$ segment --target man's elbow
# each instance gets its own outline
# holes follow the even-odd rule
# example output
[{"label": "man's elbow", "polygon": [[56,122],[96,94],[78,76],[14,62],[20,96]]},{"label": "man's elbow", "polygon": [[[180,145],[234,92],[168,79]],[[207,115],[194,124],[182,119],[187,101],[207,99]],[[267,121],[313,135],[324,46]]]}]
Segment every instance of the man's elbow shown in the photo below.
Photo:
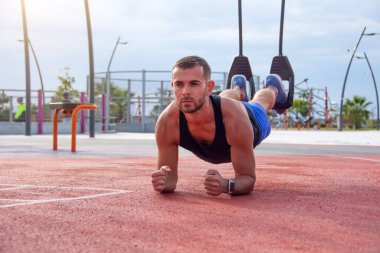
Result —
[{"label": "man's elbow", "polygon": [[252,176],[249,176],[249,182],[246,194],[250,194],[254,189],[254,186],[256,181],[256,177]]},{"label": "man's elbow", "polygon": [[254,188],[255,188],[255,184],[256,180],[255,178],[250,178],[250,181],[247,188],[246,192],[243,194],[248,194],[252,193]]},{"label": "man's elbow", "polygon": [[256,176],[252,176],[254,177],[251,177],[252,181],[252,186],[251,193],[254,189],[254,188],[256,180]]}]

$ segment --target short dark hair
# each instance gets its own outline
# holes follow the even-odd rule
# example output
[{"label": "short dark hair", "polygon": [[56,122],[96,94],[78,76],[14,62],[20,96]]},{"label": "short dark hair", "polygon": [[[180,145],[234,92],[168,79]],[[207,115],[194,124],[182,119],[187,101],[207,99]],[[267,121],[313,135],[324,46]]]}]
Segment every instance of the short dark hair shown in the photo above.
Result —
[{"label": "short dark hair", "polygon": [[200,66],[203,68],[205,80],[208,81],[211,79],[211,69],[209,65],[206,60],[198,56],[193,55],[191,56],[187,56],[180,59],[176,62],[172,69],[172,71],[176,68],[183,69],[192,68],[196,66]]}]

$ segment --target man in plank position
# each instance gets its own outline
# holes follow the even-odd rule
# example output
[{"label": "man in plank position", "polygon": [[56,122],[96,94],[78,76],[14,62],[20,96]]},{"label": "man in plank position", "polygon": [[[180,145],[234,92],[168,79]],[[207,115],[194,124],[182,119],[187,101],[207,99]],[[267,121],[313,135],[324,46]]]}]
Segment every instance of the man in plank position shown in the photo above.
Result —
[{"label": "man in plank position", "polygon": [[[260,144],[270,133],[270,126],[266,113],[273,108],[282,114],[285,110],[280,107],[285,104],[287,97],[283,87],[281,78],[277,75],[271,74],[266,78],[266,88],[257,91],[252,100],[247,96],[250,94],[249,83],[243,75],[236,75],[232,78],[231,89],[225,90],[218,96],[211,95],[215,84],[211,77],[211,70],[208,64],[203,58],[196,56],[187,56],[177,61],[172,70],[172,85],[176,99],[161,113],[156,126],[156,141],[158,148],[158,170],[151,174],[153,189],[161,193],[174,192],[178,178],[178,146],[188,149],[201,159],[211,163],[227,163],[231,162],[236,176],[231,179],[226,179],[216,170],[207,170],[204,183],[207,194],[215,196],[225,193],[236,195],[248,194],[252,192],[256,180],[255,169],[254,147]],[[278,108],[274,108],[275,102]]]}]

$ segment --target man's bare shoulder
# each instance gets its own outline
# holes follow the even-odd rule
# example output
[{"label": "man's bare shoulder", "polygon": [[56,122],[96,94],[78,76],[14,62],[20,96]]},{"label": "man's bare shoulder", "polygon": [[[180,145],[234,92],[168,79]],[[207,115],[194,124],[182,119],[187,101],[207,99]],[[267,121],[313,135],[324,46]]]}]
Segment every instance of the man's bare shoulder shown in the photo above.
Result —
[{"label": "man's bare shoulder", "polygon": [[[231,146],[238,143],[245,142],[249,143],[253,143],[253,135],[252,128],[249,117],[244,105],[239,101],[228,98],[223,98],[222,96],[221,101],[221,105],[223,117],[224,125],[225,125],[226,133],[227,140]],[[245,138],[241,138],[242,135]]]},{"label": "man's bare shoulder", "polygon": [[177,119],[177,123],[178,123],[179,115],[179,110],[174,101],[166,107],[160,115],[157,122],[157,125],[166,125],[172,123],[174,119]]},{"label": "man's bare shoulder", "polygon": [[175,102],[170,103],[161,114],[158,119],[156,125],[155,134],[156,132],[156,140],[159,141],[178,142],[179,136],[179,110]]}]

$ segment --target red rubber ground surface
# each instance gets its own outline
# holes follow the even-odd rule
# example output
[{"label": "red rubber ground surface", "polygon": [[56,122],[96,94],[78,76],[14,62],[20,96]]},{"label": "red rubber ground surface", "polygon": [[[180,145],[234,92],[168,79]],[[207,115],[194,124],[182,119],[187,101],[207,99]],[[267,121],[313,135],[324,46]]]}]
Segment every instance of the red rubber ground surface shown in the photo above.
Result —
[{"label": "red rubber ground surface", "polygon": [[216,166],[205,163],[194,157],[184,157],[180,162],[180,175],[176,194],[159,194],[153,191],[150,182],[150,174],[155,168],[156,158],[55,158],[1,159],[0,171],[0,252],[236,252],[380,252],[380,155],[352,155],[346,156],[257,156],[257,184],[252,195],[231,198],[227,195],[213,197],[206,195],[203,186],[203,175],[208,168],[219,168],[224,176],[233,176],[232,170],[228,164]]}]

